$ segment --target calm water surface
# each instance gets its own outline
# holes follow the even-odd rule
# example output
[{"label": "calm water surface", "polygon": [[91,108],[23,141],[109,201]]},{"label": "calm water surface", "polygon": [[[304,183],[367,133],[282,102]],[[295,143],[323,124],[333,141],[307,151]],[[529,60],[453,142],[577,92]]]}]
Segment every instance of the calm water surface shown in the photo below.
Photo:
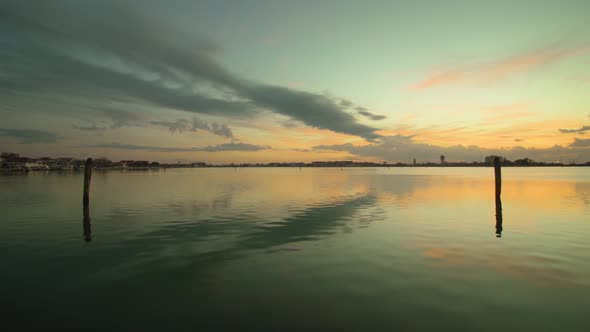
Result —
[{"label": "calm water surface", "polygon": [[269,329],[278,330],[487,331],[587,331],[590,308],[590,168],[503,168],[503,236],[497,239],[492,168],[345,169],[249,168],[245,169],[200,169],[123,172],[93,172],[90,212],[91,228],[85,230],[91,241],[85,242],[81,199],[82,173],[30,173],[26,175],[0,176],[0,293],[4,323],[15,321],[21,328],[54,326],[75,327],[84,330],[256,330]]}]

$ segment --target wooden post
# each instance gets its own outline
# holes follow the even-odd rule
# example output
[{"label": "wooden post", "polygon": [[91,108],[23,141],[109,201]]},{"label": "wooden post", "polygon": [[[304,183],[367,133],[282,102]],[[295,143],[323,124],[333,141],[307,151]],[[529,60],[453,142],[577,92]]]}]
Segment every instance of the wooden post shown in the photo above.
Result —
[{"label": "wooden post", "polygon": [[91,182],[91,178],[93,165],[93,161],[92,158],[87,158],[85,165],[84,183],[83,194],[83,224],[84,238],[86,242],[91,242],[91,226],[90,222],[89,201],[89,194]]},{"label": "wooden post", "polygon": [[495,196],[496,218],[496,237],[500,237],[503,229],[502,225],[503,223],[502,209],[501,194],[501,185],[502,181],[501,176],[501,162],[499,157],[495,157],[494,161],[495,183]]},{"label": "wooden post", "polygon": [[89,203],[89,195],[91,180],[93,164],[93,162],[92,158],[88,158],[86,161],[85,166],[84,184],[83,193],[83,205],[88,207]]},{"label": "wooden post", "polygon": [[495,181],[495,190],[496,196],[500,195],[501,193],[501,186],[502,182],[501,173],[501,162],[499,157],[495,157],[494,161]]}]

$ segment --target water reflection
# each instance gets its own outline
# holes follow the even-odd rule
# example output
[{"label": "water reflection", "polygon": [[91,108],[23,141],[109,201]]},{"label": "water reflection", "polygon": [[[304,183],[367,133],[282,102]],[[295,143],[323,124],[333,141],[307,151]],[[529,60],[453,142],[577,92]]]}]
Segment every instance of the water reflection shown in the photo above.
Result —
[{"label": "water reflection", "polygon": [[503,225],[502,204],[500,194],[497,194],[496,197],[495,201],[496,215],[496,237],[499,237],[498,238],[502,236]]},{"label": "water reflection", "polygon": [[[125,274],[133,274],[142,269],[137,269],[138,265],[147,266],[151,264],[160,264],[171,265],[178,271],[197,269],[204,272],[218,265],[248,256],[250,250],[262,250],[268,253],[278,251],[295,251],[299,248],[284,248],[290,244],[321,240],[334,234],[363,209],[374,207],[377,201],[370,193],[351,197],[342,197],[338,200],[324,201],[319,205],[310,207],[275,222],[254,226],[249,218],[226,220],[208,220],[195,223],[167,225],[131,241],[120,242],[108,256],[115,257],[134,257],[133,261],[118,265],[114,270],[107,269],[108,273]],[[87,229],[90,233],[90,223]],[[105,220],[106,225],[111,222]],[[227,242],[231,238],[236,240]]]},{"label": "water reflection", "polygon": [[92,238],[91,237],[91,221],[90,216],[89,205],[84,203],[83,208],[83,231],[84,239],[86,242],[90,242]]},{"label": "water reflection", "polygon": [[266,227],[261,227],[261,231],[245,236],[243,240],[238,245],[245,248],[268,248],[293,242],[313,240],[319,237],[329,235],[333,233],[335,227],[341,224],[341,222],[352,217],[360,208],[372,206],[376,203],[376,198],[371,195],[366,195],[350,199],[304,210],[279,222]]},{"label": "water reflection", "polygon": [[[491,177],[487,169],[453,170],[458,176],[396,174],[360,169],[349,170],[243,169],[236,175],[229,169],[200,169],[188,171],[169,170],[165,173],[97,173],[92,217],[100,222],[99,237],[83,250],[79,250],[79,201],[80,175],[64,176],[54,173],[36,176],[0,178],[0,200],[4,217],[0,225],[0,257],[6,266],[2,285],[14,285],[2,296],[17,306],[18,313],[37,312],[57,318],[86,317],[89,310],[120,324],[145,324],[144,330],[156,329],[145,317],[164,322],[173,311],[176,321],[217,330],[229,321],[247,328],[260,321],[292,326],[301,320],[317,327],[347,319],[360,322],[349,329],[370,329],[372,322],[386,323],[393,312],[415,312],[434,325],[454,320],[458,313],[478,323],[486,316],[493,323],[510,310],[521,310],[532,319],[551,317],[554,302],[557,312],[575,312],[574,321],[583,327],[583,310],[559,311],[558,304],[573,300],[572,308],[588,307],[588,222],[590,185],[585,181],[505,180],[504,198],[509,202],[510,238],[498,240],[491,236]],[[502,197],[496,196],[495,233],[499,238],[503,232]],[[83,240],[92,241],[89,205],[83,209]],[[465,171],[481,171],[481,178],[460,176]],[[458,296],[459,304],[450,308],[444,299]],[[507,309],[491,316],[484,307]],[[557,295],[564,294],[558,301],[538,301]],[[57,315],[46,308],[59,308]],[[513,323],[507,330],[519,329]],[[360,312],[342,316],[341,312]],[[375,303],[383,310],[374,311]],[[41,272],[44,282],[37,281]],[[548,303],[541,309],[537,303]]]}]

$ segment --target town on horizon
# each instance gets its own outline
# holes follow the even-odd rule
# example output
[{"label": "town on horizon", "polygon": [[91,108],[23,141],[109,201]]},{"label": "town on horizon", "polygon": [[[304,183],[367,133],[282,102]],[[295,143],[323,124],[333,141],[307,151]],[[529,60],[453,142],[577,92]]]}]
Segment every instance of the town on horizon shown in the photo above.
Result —
[{"label": "town on horizon", "polygon": [[[590,162],[582,163],[570,163],[554,162],[550,163],[538,162],[528,158],[519,159],[512,161],[500,156],[491,155],[485,157],[483,161],[461,162],[449,162],[444,155],[440,155],[440,163],[428,162],[418,162],[415,158],[409,163],[385,161],[381,162],[342,160],[302,162],[243,163],[209,164],[205,162],[193,162],[161,163],[156,161],[136,160],[127,160],[113,161],[104,157],[93,159],[93,167],[99,169],[133,169],[131,170],[166,168],[188,168],[211,167],[338,167],[454,167],[483,167],[492,166],[496,157],[500,158],[502,166],[514,166],[518,167],[535,166],[590,166]],[[46,157],[34,158],[22,156],[18,153],[4,152],[0,154],[0,172],[23,171],[62,170],[75,170],[84,168],[85,160],[67,157],[53,158]]]},{"label": "town on horizon", "polygon": [[0,32],[4,38],[0,55],[0,151],[12,151],[31,157],[106,157],[110,159],[189,164],[198,161],[213,165],[311,164],[315,161],[351,160],[358,163],[414,164],[438,164],[441,153],[449,158],[445,165],[483,163],[485,155],[503,156],[512,161],[528,158],[542,164],[581,164],[590,161],[590,97],[590,49],[587,0],[567,5],[557,1],[484,5],[470,0],[456,6],[436,0],[426,6],[410,1],[383,1],[369,5],[360,1],[322,1],[311,5],[301,1],[233,1],[230,7],[215,1],[48,1],[32,4],[26,1],[6,0],[0,7]]}]

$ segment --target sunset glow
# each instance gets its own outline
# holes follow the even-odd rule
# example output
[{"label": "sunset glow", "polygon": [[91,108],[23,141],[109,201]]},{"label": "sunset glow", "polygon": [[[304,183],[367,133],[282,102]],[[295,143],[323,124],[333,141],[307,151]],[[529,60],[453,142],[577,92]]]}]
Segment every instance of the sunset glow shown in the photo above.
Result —
[{"label": "sunset glow", "polygon": [[44,2],[4,1],[0,6],[0,150],[36,157],[107,157],[114,160],[123,159],[220,163],[310,162],[316,160],[350,160],[400,162],[435,161],[444,153],[449,161],[482,161],[486,155],[501,154],[511,158],[529,158],[544,162],[563,161],[581,163],[590,161],[590,140],[584,134],[590,130],[590,30],[588,1],[531,1],[482,3],[467,1],[438,2],[356,1],[238,1],[227,7],[215,1],[178,1],[165,2],[151,1],[56,1]]}]

